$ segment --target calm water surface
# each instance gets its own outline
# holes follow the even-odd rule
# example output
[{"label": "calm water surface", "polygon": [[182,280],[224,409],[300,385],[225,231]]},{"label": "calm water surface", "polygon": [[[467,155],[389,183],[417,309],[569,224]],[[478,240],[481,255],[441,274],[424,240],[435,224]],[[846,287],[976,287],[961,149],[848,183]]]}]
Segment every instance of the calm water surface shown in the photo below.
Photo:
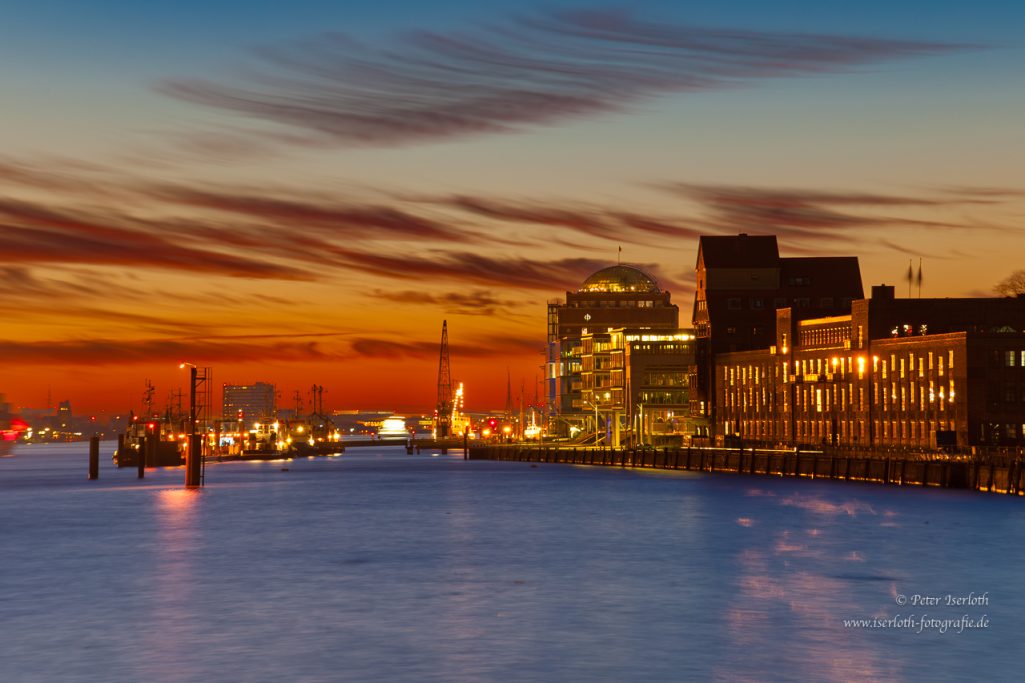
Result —
[{"label": "calm water surface", "polygon": [[[143,482],[109,465],[110,444],[105,444],[100,481],[85,481],[87,444],[21,447],[15,457],[0,459],[0,681],[466,681],[1017,681],[1025,631],[1025,501],[993,495],[852,484],[512,463],[468,462],[454,456],[406,456],[402,448],[351,448],[343,458],[211,465],[204,491],[184,491],[182,469],[152,470]],[[988,627],[939,633],[939,625],[867,629],[844,625],[844,619],[908,618],[987,619]],[[988,592],[988,605],[914,605],[914,596],[961,596]]]}]

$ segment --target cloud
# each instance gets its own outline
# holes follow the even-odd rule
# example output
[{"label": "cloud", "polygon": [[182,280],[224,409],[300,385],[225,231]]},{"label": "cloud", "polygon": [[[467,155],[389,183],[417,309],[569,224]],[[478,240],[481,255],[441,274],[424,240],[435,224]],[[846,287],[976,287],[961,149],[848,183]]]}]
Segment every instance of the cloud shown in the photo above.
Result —
[{"label": "cloud", "polygon": [[[383,338],[367,337],[359,337],[351,341],[350,350],[353,355],[361,358],[386,359],[408,358],[419,359],[438,359],[440,344],[439,340],[416,341],[397,341]],[[538,337],[517,337],[492,335],[476,339],[466,343],[451,343],[450,352],[453,357],[466,358],[485,358],[514,356],[532,352],[541,352],[544,348],[543,340]]]},{"label": "cloud", "polygon": [[486,290],[474,290],[467,292],[445,292],[438,294],[433,294],[418,290],[406,290],[396,291],[374,290],[372,296],[394,303],[438,306],[451,313],[466,315],[491,315],[500,309],[518,308],[524,305],[523,301],[496,298],[493,293]]},{"label": "cloud", "polygon": [[122,339],[94,338],[71,341],[37,341],[27,342],[0,340],[0,356],[9,364],[84,365],[110,365],[176,363],[185,357],[199,364],[221,362],[253,362],[271,360],[278,362],[324,360],[333,357],[321,350],[315,341],[276,341],[272,343],[247,343],[234,340],[228,342],[200,340],[153,339]]},{"label": "cloud", "polygon": [[613,210],[571,202],[555,203],[542,201],[508,200],[458,195],[438,200],[449,207],[476,216],[499,221],[568,229],[588,236],[614,241],[632,240],[639,241],[668,237],[685,238],[696,238],[701,231],[666,219],[618,210]]},{"label": "cloud", "polygon": [[605,261],[582,258],[569,258],[550,261],[535,261],[521,257],[497,258],[470,252],[433,252],[414,255],[389,255],[344,248],[333,249],[333,255],[343,260],[350,269],[395,279],[420,280],[426,277],[486,286],[497,286],[548,291],[565,286],[574,286],[599,268],[609,264]]},{"label": "cloud", "polygon": [[722,185],[680,184],[665,186],[671,191],[682,194],[705,208],[707,214],[696,221],[706,229],[722,233],[756,232],[777,235],[782,238],[836,241],[850,239],[852,231],[868,228],[909,228],[951,230],[979,226],[960,222],[940,221],[896,215],[900,211],[940,209],[967,204],[979,203],[974,200],[944,195],[920,196],[904,196],[854,192],[850,193],[791,189],[772,189]]},{"label": "cloud", "polygon": [[153,196],[171,204],[198,207],[224,213],[242,216],[253,220],[326,233],[330,235],[356,237],[364,239],[412,238],[425,240],[432,239],[445,240],[466,238],[467,234],[440,222],[391,206],[319,201],[294,193],[285,196],[269,194],[267,188],[260,192],[212,192],[189,188],[158,188],[149,191]]},{"label": "cloud", "polygon": [[628,11],[555,11],[479,28],[474,32],[413,32],[383,46],[366,46],[340,34],[327,34],[308,42],[258,51],[261,64],[237,87],[194,77],[158,83],[157,90],[178,99],[278,125],[308,139],[347,145],[389,146],[483,134],[516,132],[531,127],[623,110],[640,101],[667,94],[729,88],[762,79],[844,71],[860,65],[949,52],[966,46],[941,43],[828,35],[710,28],[643,21]]},{"label": "cloud", "polygon": [[37,203],[4,198],[0,198],[0,228],[3,232],[0,247],[0,263],[22,264],[56,263],[138,267],[142,266],[236,277],[286,279],[291,280],[312,279],[312,273],[266,259],[253,258],[187,245],[173,236],[175,225],[173,221],[162,222],[158,231],[151,222],[132,218],[112,209],[102,211],[78,209],[55,210]]}]

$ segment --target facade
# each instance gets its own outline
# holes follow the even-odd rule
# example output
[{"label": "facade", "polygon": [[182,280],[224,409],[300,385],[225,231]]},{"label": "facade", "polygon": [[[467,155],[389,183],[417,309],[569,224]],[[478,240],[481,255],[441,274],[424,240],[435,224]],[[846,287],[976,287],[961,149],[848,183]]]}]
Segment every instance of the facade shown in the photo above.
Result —
[{"label": "facade", "polygon": [[631,329],[620,328],[605,332],[587,333],[581,338],[581,402],[588,416],[585,426],[607,443],[617,446],[625,441],[635,445],[656,443],[672,439],[681,440],[692,433],[689,417],[689,379],[695,359],[693,334],[690,330],[670,329],[665,330]]},{"label": "facade", "polygon": [[853,301],[851,315],[795,320],[790,309],[777,310],[776,342],[765,349],[717,355],[715,369],[718,434],[769,443],[924,447],[989,445],[1019,446],[1025,443],[1025,298],[985,299],[895,299],[892,287],[873,287],[872,298]]},{"label": "facade", "polygon": [[[670,293],[662,290],[655,279],[634,266],[621,264],[599,270],[586,279],[576,292],[567,292],[565,301],[554,300],[548,304],[547,397],[549,415],[559,417],[559,427],[549,426],[550,431],[564,432],[570,424],[581,425],[590,410],[583,402],[583,335],[607,332],[612,329],[625,328],[641,330],[674,330],[678,328],[679,308],[671,302]],[[604,368],[594,367],[591,372],[605,372]]]},{"label": "facade", "polygon": [[788,308],[797,320],[850,313],[852,301],[864,297],[857,257],[780,258],[776,236],[740,234],[736,236],[701,236],[695,271],[696,285],[692,322],[696,334],[701,340],[697,348],[698,357],[692,379],[692,414],[702,419],[709,429],[720,422],[716,417],[712,373],[717,354],[768,348],[774,341],[777,309]]},{"label": "facade", "polygon": [[241,417],[247,421],[256,420],[273,420],[275,416],[275,385],[263,382],[256,382],[251,384],[241,385],[223,384],[222,415],[225,420],[236,420]]}]

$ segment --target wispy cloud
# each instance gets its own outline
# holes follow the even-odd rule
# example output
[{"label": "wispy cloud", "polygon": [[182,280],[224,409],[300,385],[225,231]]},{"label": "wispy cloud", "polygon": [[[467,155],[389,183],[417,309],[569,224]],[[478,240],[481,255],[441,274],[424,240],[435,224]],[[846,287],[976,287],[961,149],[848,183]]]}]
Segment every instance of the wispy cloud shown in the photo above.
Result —
[{"label": "wispy cloud", "polygon": [[325,360],[334,356],[323,351],[315,341],[273,341],[269,343],[247,343],[236,340],[224,341],[166,339],[122,339],[95,338],[70,341],[39,341],[25,342],[0,340],[0,355],[9,363],[60,365],[113,365],[167,363],[179,362],[184,357],[199,363],[230,362],[254,362],[270,360],[286,362],[295,361]]},{"label": "wispy cloud", "polygon": [[486,133],[502,133],[625,109],[642,100],[666,94],[736,87],[761,79],[842,71],[866,64],[948,52],[965,47],[953,44],[817,34],[721,29],[644,21],[628,11],[556,11],[462,32],[412,32],[383,47],[366,46],[344,35],[328,34],[301,44],[258,51],[261,64],[241,85],[229,85],[194,77],[161,82],[157,89],[175,98],[283,126],[282,134],[347,145],[396,145]]},{"label": "wispy cloud", "polygon": [[[398,341],[386,338],[368,337],[359,337],[351,341],[350,350],[353,355],[364,358],[385,359],[393,358],[436,359],[439,352],[438,340]],[[466,343],[453,343],[450,348],[452,355],[461,358],[484,358],[513,356],[542,351],[544,346],[536,337],[489,336]]]},{"label": "wispy cloud", "polygon": [[470,252],[436,252],[418,255],[388,255],[350,249],[335,249],[334,255],[344,260],[350,269],[395,279],[419,280],[425,277],[477,285],[549,291],[563,287],[575,287],[588,275],[600,268],[609,265],[607,261],[583,258],[570,258],[551,260],[533,260],[521,257],[498,258]]},{"label": "wispy cloud", "polygon": [[917,196],[880,194],[857,192],[830,192],[811,190],[692,184],[681,183],[667,186],[670,191],[678,193],[697,203],[705,211],[695,220],[707,231],[734,233],[753,231],[778,235],[784,239],[835,241],[851,239],[855,231],[871,228],[913,228],[935,230],[954,230],[980,226],[975,222],[938,220],[924,216],[908,215],[908,212],[919,212],[980,203],[991,204],[993,200],[981,200],[942,193],[930,193]]},{"label": "wispy cloud", "polygon": [[493,292],[479,289],[466,292],[446,292],[434,294],[419,290],[401,290],[397,291],[375,290],[371,294],[376,298],[395,303],[437,306],[448,312],[463,315],[491,315],[500,310],[506,310],[523,306],[523,301],[498,298]]}]

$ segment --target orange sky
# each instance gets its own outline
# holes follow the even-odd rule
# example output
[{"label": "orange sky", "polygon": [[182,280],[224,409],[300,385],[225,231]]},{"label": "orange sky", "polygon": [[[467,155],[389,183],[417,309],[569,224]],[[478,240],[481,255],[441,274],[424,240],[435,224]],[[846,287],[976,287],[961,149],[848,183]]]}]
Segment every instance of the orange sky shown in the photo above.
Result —
[{"label": "orange sky", "polygon": [[[429,409],[434,405],[440,325],[448,319],[454,379],[466,381],[469,410],[503,408],[507,376],[532,399],[545,341],[545,305],[618,256],[655,274],[688,319],[698,234],[778,234],[782,255],[859,255],[865,284],[900,283],[909,260],[923,260],[927,296],[989,295],[997,281],[1022,265],[1025,185],[1020,46],[986,42],[1007,20],[977,26],[944,5],[950,16],[926,27],[914,17],[820,16],[750,12],[743,29],[693,29],[694,17],[645,2],[637,12],[543,13],[528,21],[499,11],[485,24],[460,24],[455,6],[435,17],[434,32],[391,37],[392,17],[367,16],[382,44],[371,48],[323,34],[331,7],[318,5],[288,37],[271,21],[257,32],[263,51],[248,52],[253,37],[225,17],[222,43],[186,32],[134,60],[103,53],[68,23],[61,49],[40,57],[16,40],[0,48],[11,113],[0,134],[0,276],[4,285],[0,390],[17,406],[36,407],[68,398],[77,413],[138,411],[146,378],[156,383],[158,401],[185,384],[179,361],[211,366],[216,383],[274,381],[286,406],[293,391],[323,384],[327,408]],[[125,29],[108,36],[112,49],[135,34]],[[115,14],[93,28],[120,26]]]}]

